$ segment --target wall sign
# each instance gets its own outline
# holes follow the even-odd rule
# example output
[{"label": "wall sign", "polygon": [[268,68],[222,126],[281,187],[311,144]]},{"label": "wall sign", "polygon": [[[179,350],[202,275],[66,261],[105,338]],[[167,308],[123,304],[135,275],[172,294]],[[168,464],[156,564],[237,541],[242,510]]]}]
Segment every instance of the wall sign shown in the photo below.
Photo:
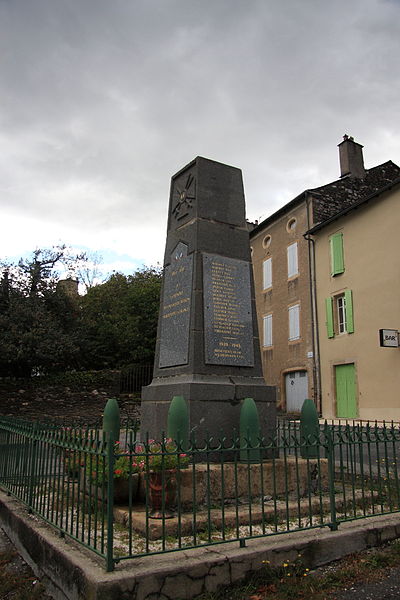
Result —
[{"label": "wall sign", "polygon": [[390,329],[379,329],[380,341],[380,347],[399,347],[399,334],[398,330]]}]

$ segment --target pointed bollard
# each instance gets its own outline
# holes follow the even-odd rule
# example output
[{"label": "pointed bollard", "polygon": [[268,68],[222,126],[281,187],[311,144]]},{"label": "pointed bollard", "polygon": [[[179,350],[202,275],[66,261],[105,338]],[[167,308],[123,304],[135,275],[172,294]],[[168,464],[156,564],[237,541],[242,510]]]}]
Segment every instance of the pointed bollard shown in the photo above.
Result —
[{"label": "pointed bollard", "polygon": [[108,400],[104,410],[103,421],[103,431],[106,433],[112,433],[112,437],[114,441],[119,441],[120,433],[120,411],[118,403],[114,397]]},{"label": "pointed bollard", "polygon": [[302,458],[317,458],[319,454],[318,452],[319,434],[319,417],[313,400],[309,399],[305,399],[301,410],[300,423],[300,453]]},{"label": "pointed bollard", "polygon": [[240,460],[246,462],[260,462],[260,450],[259,445],[260,431],[260,427],[258,411],[255,402],[252,398],[246,398],[243,402],[240,415]]},{"label": "pointed bollard", "polygon": [[175,441],[182,450],[187,450],[189,445],[189,416],[187,404],[183,396],[174,396],[169,407],[167,423],[167,435]]}]

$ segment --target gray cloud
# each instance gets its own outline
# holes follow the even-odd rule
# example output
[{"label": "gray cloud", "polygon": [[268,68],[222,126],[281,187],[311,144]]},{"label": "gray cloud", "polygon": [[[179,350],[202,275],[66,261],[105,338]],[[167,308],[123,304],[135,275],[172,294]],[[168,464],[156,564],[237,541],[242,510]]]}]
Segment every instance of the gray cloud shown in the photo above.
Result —
[{"label": "gray cloud", "polygon": [[[111,245],[137,258],[149,260],[162,256],[170,176],[195,156],[202,155],[243,168],[249,217],[265,216],[304,189],[338,178],[337,144],[346,132],[364,144],[367,167],[390,159],[400,162],[399,115],[399,3],[385,0],[324,1],[194,0],[0,0],[0,184],[3,219],[18,219],[21,225],[21,251],[36,238],[39,246],[50,230],[57,239],[107,248]],[[0,255],[17,246],[16,240],[5,236],[0,246]]]}]

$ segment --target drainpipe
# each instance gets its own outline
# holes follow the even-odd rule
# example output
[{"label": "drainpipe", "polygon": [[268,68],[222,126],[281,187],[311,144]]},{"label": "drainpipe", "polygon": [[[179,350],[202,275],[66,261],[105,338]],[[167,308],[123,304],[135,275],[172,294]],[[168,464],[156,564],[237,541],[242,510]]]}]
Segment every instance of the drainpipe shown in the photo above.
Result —
[{"label": "drainpipe", "polygon": [[[314,399],[319,415],[322,415],[321,391],[320,370],[320,352],[318,332],[319,328],[317,307],[316,302],[316,288],[315,265],[315,240],[306,234],[304,234],[304,238],[308,241],[309,269],[309,281],[311,308],[312,343],[313,351],[313,371],[315,386]],[[311,229],[310,216],[310,198],[307,194],[306,200],[307,210],[307,230]]]}]

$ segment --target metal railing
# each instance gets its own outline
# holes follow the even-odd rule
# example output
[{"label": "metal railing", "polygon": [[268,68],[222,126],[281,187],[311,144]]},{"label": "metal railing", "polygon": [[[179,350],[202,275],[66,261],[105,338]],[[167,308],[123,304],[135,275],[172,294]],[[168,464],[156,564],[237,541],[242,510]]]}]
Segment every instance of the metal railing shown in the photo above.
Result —
[{"label": "metal railing", "polygon": [[0,422],[0,486],[65,535],[71,537],[105,559],[107,569],[112,570],[118,561],[148,554],[170,552],[207,545],[234,542],[245,547],[247,539],[321,527],[337,528],[341,522],[400,511],[399,455],[400,429],[397,424],[321,424],[318,436],[300,440],[297,429],[279,430],[273,439],[260,438],[256,448],[244,445],[240,438],[199,441],[192,439],[186,449],[169,440],[138,442],[134,429],[126,429],[118,442],[97,428],[65,428],[2,418]]},{"label": "metal railing", "polygon": [[142,387],[150,384],[153,376],[153,364],[137,364],[121,369],[120,375],[119,392],[122,394],[140,394]]}]

